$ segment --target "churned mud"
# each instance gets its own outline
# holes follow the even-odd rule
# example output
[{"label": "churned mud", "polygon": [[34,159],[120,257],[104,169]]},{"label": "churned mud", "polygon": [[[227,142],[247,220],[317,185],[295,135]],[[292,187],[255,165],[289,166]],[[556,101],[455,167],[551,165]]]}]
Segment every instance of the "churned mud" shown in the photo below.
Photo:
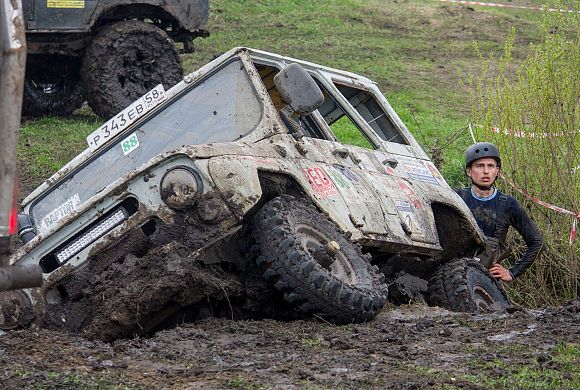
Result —
[{"label": "churned mud", "polygon": [[562,307],[531,311],[523,310],[507,314],[470,315],[453,313],[420,305],[388,307],[374,320],[367,323],[338,326],[314,320],[300,320],[285,322],[270,320],[238,320],[211,317],[158,332],[153,337],[121,339],[110,343],[93,341],[65,331],[34,328],[0,334],[0,380],[3,388],[159,388],[178,389],[211,388],[383,388],[404,389],[441,388],[491,388],[487,381],[512,377],[523,366],[556,373],[562,381],[555,388],[573,388],[578,382],[579,363],[565,364],[558,359],[558,352],[562,345],[577,345],[580,332],[580,302]]},{"label": "churned mud", "polygon": [[[59,299],[46,305],[43,316],[37,323],[44,328],[61,329],[80,334],[87,338],[110,342],[120,338],[153,335],[157,330],[173,327],[177,324],[209,317],[222,317],[242,319],[261,318],[291,319],[297,317],[296,311],[283,301],[281,294],[275,292],[273,286],[265,281],[255,262],[241,259],[239,246],[241,231],[234,238],[216,240],[219,230],[205,227],[192,220],[192,216],[184,216],[175,225],[178,229],[158,223],[156,227],[135,230],[126,238],[94,256],[85,266],[65,277],[59,287]],[[237,262],[223,262],[224,258],[237,259]]]}]

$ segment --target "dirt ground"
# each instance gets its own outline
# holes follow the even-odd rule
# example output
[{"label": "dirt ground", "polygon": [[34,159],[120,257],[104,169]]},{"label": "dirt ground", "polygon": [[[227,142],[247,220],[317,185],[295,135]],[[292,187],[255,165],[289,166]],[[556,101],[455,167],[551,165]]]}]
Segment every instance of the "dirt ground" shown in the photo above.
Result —
[{"label": "dirt ground", "polygon": [[[200,272],[179,255],[179,247],[171,251],[153,250],[146,259],[152,264],[162,258],[166,261],[163,276],[147,273],[159,282],[154,287],[132,283],[130,289],[117,289],[121,284],[106,288],[97,281],[84,286],[83,292],[74,297],[80,312],[102,321],[86,329],[85,337],[77,333],[87,317],[75,316],[76,322],[68,322],[69,327],[59,328],[47,318],[44,326],[0,333],[0,389],[77,389],[81,388],[132,389],[305,389],[333,388],[432,389],[537,388],[580,389],[580,362],[578,356],[580,341],[580,302],[573,302],[562,307],[479,315],[454,313],[421,305],[388,306],[373,320],[363,324],[333,325],[316,318],[307,318],[290,321],[249,320],[234,306],[229,313],[229,302],[222,302],[219,318],[200,314],[201,309],[190,316],[199,319],[160,331],[147,337],[131,335],[109,342],[90,338],[97,332],[102,337],[119,337],[115,323],[139,327],[141,317],[149,313],[139,306],[140,317],[133,317],[117,309],[140,303],[131,297],[143,291],[160,303],[175,296],[176,291],[188,292],[180,296],[180,304],[192,303],[197,292],[234,297],[240,284],[236,280],[209,282],[207,276],[218,277],[220,272]],[[21,174],[21,194],[27,194],[39,184],[40,177]],[[107,273],[117,273],[121,281],[138,281],[137,275],[125,275],[122,268],[110,268]],[[140,255],[125,259],[139,265],[138,271],[152,270]],[[576,350],[573,360],[562,360],[562,349],[571,346]],[[463,26],[448,33],[459,39],[467,36]],[[447,78],[451,72],[441,66],[435,70]],[[98,306],[83,294],[103,298]],[[453,12],[472,13],[474,9],[452,8]],[[175,283],[176,275],[182,277],[183,285]],[[192,285],[198,286],[198,290],[185,289]],[[95,274],[106,277],[100,268]],[[58,322],[61,318],[56,315],[51,319]],[[153,305],[149,310],[153,312],[159,308]],[[87,307],[92,307],[91,312],[83,311]]]},{"label": "dirt ground", "polygon": [[562,345],[577,344],[580,331],[580,301],[562,307],[539,310],[521,310],[508,314],[477,315],[450,313],[441,309],[417,305],[388,307],[374,320],[368,323],[339,326],[313,320],[282,322],[271,320],[233,320],[229,318],[210,318],[161,331],[149,338],[120,339],[111,343],[90,340],[64,332],[37,328],[0,333],[0,382],[5,389],[38,388],[166,388],[170,389],[221,388],[382,388],[404,389],[441,388],[491,388],[490,383],[501,383],[501,379],[520,374],[522,367],[553,372],[562,382],[555,388],[571,388],[579,381],[580,363],[564,364],[556,357]]}]

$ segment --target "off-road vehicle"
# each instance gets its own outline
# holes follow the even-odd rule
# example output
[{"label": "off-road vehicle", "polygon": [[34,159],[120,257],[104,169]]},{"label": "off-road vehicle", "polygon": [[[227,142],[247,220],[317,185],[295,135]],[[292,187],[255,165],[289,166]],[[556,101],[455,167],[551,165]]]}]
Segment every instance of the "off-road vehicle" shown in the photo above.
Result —
[{"label": "off-road vehicle", "polygon": [[168,88],[180,81],[183,75],[182,64],[173,41],[182,43],[183,52],[193,52],[193,38],[207,36],[208,32],[204,30],[209,14],[208,0],[88,0],[49,0],[45,1],[23,0],[28,50],[24,95],[23,114],[28,116],[55,115],[66,115],[79,108],[85,99],[94,112],[107,119],[123,109],[159,83]]},{"label": "off-road vehicle", "polygon": [[167,92],[159,85],[87,137],[89,147],[26,198],[20,221],[21,236],[26,243],[13,258],[13,262],[40,264],[44,271],[44,287],[25,291],[41,320],[91,332],[98,330],[113,337],[112,328],[137,333],[151,329],[181,308],[210,301],[235,317],[234,307],[272,312],[271,304],[261,298],[279,295],[293,308],[339,323],[370,320],[383,306],[387,297],[387,284],[409,278],[432,303],[466,311],[506,304],[504,294],[475,257],[485,240],[468,208],[445,181],[372,81],[361,76],[253,49],[235,48],[193,73]]}]

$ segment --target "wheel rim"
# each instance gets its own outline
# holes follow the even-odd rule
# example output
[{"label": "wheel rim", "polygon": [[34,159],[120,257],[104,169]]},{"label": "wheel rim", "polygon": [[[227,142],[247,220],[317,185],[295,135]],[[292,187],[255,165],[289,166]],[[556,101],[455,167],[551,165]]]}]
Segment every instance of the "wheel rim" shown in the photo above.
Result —
[{"label": "wheel rim", "polygon": [[29,86],[47,96],[52,96],[64,93],[67,89],[67,85],[76,85],[79,81],[78,70],[78,66],[73,63],[72,60],[64,60],[59,57],[41,57],[41,59],[31,59],[27,65],[27,70],[26,77],[29,81]]},{"label": "wheel rim", "polygon": [[349,260],[341,249],[335,255],[331,256],[326,253],[325,248],[328,242],[333,241],[332,237],[327,236],[310,225],[304,224],[298,224],[296,227],[296,235],[305,250],[307,250],[318,264],[328,271],[338,279],[349,284],[356,284],[356,273]]},{"label": "wheel rim", "polygon": [[[29,73],[28,78],[30,81],[30,86],[44,95],[52,96],[62,92],[65,88],[65,84],[67,83],[67,79],[62,77],[63,76],[55,74],[52,72],[48,72],[44,70],[31,69]],[[44,72],[44,74],[40,73]]]},{"label": "wheel rim", "polygon": [[496,302],[495,300],[485,289],[480,286],[475,286],[473,291],[473,295],[476,306],[479,310],[485,311],[489,311],[495,306]]}]

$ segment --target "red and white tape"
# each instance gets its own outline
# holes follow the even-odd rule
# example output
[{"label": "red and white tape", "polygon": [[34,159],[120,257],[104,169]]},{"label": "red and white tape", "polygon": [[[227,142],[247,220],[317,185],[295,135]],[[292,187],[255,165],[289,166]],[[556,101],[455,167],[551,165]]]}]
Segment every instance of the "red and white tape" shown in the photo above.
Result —
[{"label": "red and white tape", "polygon": [[519,130],[505,129],[501,129],[498,127],[492,127],[490,130],[493,132],[504,135],[507,135],[519,138],[527,138],[536,139],[552,137],[571,136],[576,134],[580,134],[580,129],[569,133],[562,132],[554,133],[538,133],[526,132]]},{"label": "red and white tape", "polygon": [[[525,197],[535,203],[559,213],[571,215],[574,217],[569,237],[569,242],[571,246],[574,240],[575,240],[576,234],[577,221],[580,220],[580,212],[573,212],[569,210],[551,204],[541,200],[540,199],[529,194],[514,183],[510,181],[507,177],[500,172],[500,175],[504,181],[505,181],[517,191]],[[473,124],[470,123],[468,126],[473,142],[476,143],[477,141],[474,134],[473,129]]]},{"label": "red and white tape", "polygon": [[[456,3],[468,5],[474,5],[492,7],[509,8],[520,9],[524,9],[538,11],[542,11],[545,9],[541,7],[528,6],[508,4],[498,3],[492,3],[471,1],[453,0],[440,0],[440,2]],[[568,12],[572,13],[576,12],[580,12],[575,10],[566,9],[562,9],[548,8],[547,11],[552,12]]]},{"label": "red and white tape", "polygon": [[574,216],[572,227],[570,232],[569,241],[570,245],[572,244],[576,236],[576,228],[577,222],[580,218],[580,212],[575,213],[566,209],[550,204],[541,200],[540,199],[529,194],[514,183],[512,182],[504,175],[500,173],[502,179],[524,196],[535,203],[552,210],[560,213]]}]

